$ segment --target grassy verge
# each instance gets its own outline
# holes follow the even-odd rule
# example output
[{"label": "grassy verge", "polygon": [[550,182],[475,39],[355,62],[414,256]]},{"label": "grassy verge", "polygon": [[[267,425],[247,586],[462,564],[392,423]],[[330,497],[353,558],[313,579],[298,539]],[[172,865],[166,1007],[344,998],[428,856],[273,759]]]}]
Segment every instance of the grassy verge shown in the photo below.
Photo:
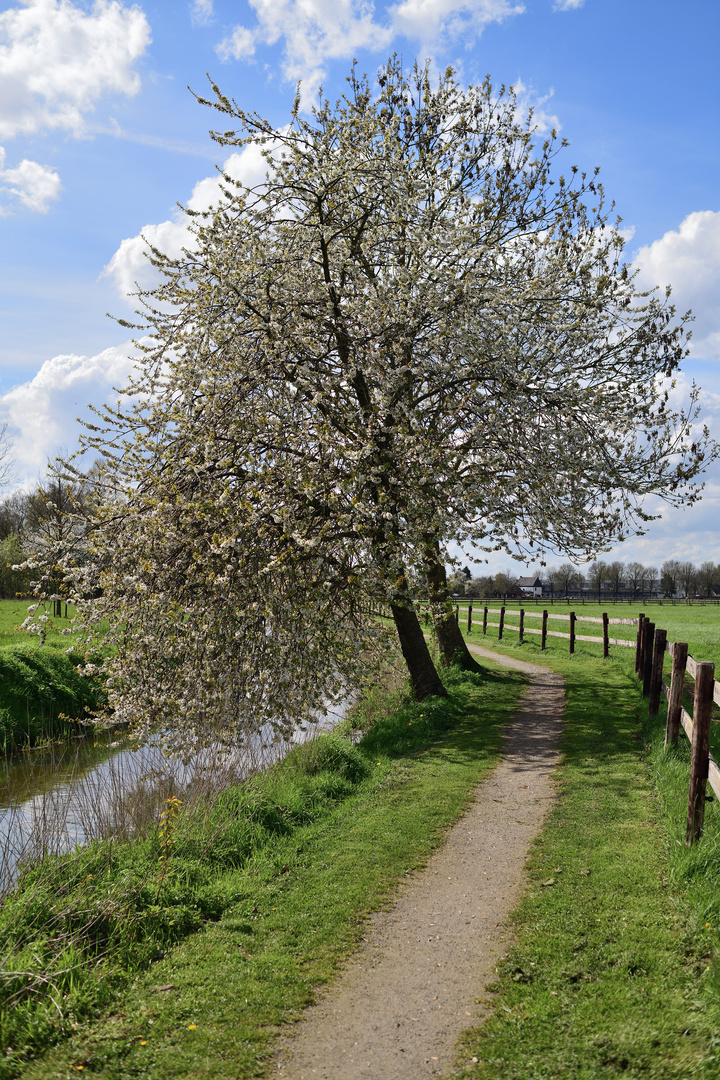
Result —
[{"label": "grassy verge", "polygon": [[650,722],[626,657],[604,663],[582,644],[573,658],[527,645],[487,643],[490,648],[549,666],[565,675],[567,689],[564,758],[558,776],[561,795],[530,861],[531,887],[514,917],[515,944],[499,969],[494,1009],[485,1025],[466,1035],[461,1060],[478,1059],[458,1075],[489,1080],[598,1080],[617,1076],[650,1078],[713,1077],[720,1075],[720,873],[718,859],[720,816],[715,802],[708,807],[705,841],[690,853],[683,847],[687,807],[687,745],[668,755],[662,748],[664,718]]},{"label": "grassy verge", "polygon": [[[69,618],[52,619],[48,625],[46,645],[40,647],[38,638],[21,630],[30,601],[0,600],[0,749],[6,753],[18,748],[66,738],[79,732],[78,720],[87,717],[86,709],[94,709],[100,703],[101,695],[91,681],[78,674],[75,666],[83,660],[80,654],[67,654],[68,647],[75,644],[74,638],[64,636],[62,631],[70,625]],[[68,613],[71,618],[75,611],[70,608]]]},{"label": "grassy verge", "polygon": [[0,749],[5,753],[23,746],[31,746],[80,734],[87,730],[80,726],[80,721],[87,718],[87,710],[94,710],[100,703],[102,694],[91,680],[79,674],[75,666],[83,661],[82,656],[44,646],[40,649],[32,642],[23,642],[17,645],[0,646]]},{"label": "grassy verge", "polygon": [[498,758],[501,727],[512,711],[524,681],[514,673],[498,672],[481,678],[448,673],[449,701],[431,699],[420,706],[397,699],[389,712],[377,700],[366,707],[372,726],[357,748],[335,737],[321,739],[249,785],[226,792],[208,816],[177,821],[169,850],[160,834],[133,845],[96,845],[30,874],[3,910],[1,932],[14,946],[4,968],[25,974],[5,983],[4,1048],[0,1077],[68,1077],[81,1068],[94,1077],[236,1078],[260,1075],[268,1062],[275,1027],[296,1017],[358,940],[366,913],[383,905],[404,875],[424,861],[465,807],[472,789]]}]

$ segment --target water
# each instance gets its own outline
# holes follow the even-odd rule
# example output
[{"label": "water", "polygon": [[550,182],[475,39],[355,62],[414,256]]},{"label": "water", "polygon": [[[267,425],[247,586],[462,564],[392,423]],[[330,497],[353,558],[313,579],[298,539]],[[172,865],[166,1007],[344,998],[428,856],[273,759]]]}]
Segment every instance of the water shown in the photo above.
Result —
[{"label": "water", "polygon": [[258,772],[284,757],[293,746],[315,737],[320,731],[332,729],[343,716],[347,705],[342,704],[314,723],[296,731],[290,740],[273,740],[272,731],[262,732],[244,748],[222,756],[212,746],[185,763],[166,759],[158,746],[148,745],[133,750],[123,738],[114,733],[75,743],[25,751],[0,764],[0,896],[8,891],[17,877],[20,866],[48,855],[68,851],[80,844],[99,837],[134,835],[150,820],[156,820],[163,798],[189,787],[216,790]]}]

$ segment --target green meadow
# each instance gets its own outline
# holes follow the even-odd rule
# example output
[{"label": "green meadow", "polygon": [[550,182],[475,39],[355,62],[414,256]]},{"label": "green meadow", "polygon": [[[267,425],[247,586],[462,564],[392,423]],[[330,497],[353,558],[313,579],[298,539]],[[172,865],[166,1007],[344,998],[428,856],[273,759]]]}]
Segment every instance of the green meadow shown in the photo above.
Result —
[{"label": "green meadow", "polygon": [[[633,650],[614,650],[605,662],[595,646],[578,642],[573,657],[559,638],[543,653],[532,639],[520,646],[515,635],[498,643],[496,639],[483,642],[497,651],[551,667],[566,679],[565,730],[557,779],[558,800],[529,861],[530,886],[512,921],[514,941],[491,987],[495,1004],[486,1023],[465,1035],[459,1076],[490,1080],[607,1080],[617,1077],[715,1079],[720,1073],[720,814],[716,801],[707,805],[704,837],[692,850],[685,846],[689,765],[689,743],[683,736],[677,749],[664,749],[665,708],[651,719],[633,671]],[[670,618],[656,621],[689,640],[697,657],[711,659],[718,654],[709,609],[682,609],[673,624]]]}]

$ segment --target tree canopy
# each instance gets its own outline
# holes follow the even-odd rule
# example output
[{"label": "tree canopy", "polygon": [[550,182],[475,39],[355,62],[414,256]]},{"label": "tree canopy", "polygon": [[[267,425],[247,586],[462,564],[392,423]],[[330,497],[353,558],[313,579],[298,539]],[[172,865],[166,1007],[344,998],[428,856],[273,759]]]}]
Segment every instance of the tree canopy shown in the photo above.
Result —
[{"label": "tree canopy", "polygon": [[430,602],[443,655],[471,664],[449,609],[445,565],[449,547],[538,553],[550,546],[570,557],[588,556],[644,526],[643,499],[654,493],[675,504],[696,499],[695,479],[712,449],[695,428],[695,396],[684,411],[671,408],[670,381],[685,353],[685,332],[666,296],[639,293],[621,255],[623,244],[597,176],[555,168],[564,145],[554,133],[539,143],[532,116],[522,117],[513,89],[460,85],[450,69],[434,84],[426,67],[407,70],[393,57],[372,83],[352,70],[344,98],[334,103],[321,97],[310,119],[301,115],[297,98],[287,126],[279,129],[225,97],[214,83],[208,104],[222,115],[221,147],[259,146],[268,174],[256,188],[223,174],[222,202],[207,213],[187,212],[190,241],[178,259],[149,249],[162,283],[141,293],[140,358],[123,406],[105,411],[83,445],[103,455],[114,495],[93,513],[89,556],[76,582],[85,624],[98,635],[106,625],[117,652],[106,662],[113,708],[145,732],[160,723],[176,748],[224,734],[234,738],[268,722],[286,727],[357,679],[380,631],[362,612],[368,598],[388,604],[417,696],[444,692],[417,619],[419,606]]}]

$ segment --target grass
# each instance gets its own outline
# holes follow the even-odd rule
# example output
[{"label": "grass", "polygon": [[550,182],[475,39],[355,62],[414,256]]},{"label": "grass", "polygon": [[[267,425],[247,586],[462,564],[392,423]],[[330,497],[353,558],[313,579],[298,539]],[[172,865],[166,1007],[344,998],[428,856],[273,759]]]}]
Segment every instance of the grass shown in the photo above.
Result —
[{"label": "grass", "polygon": [[29,973],[6,981],[3,1045],[12,1047],[0,1061],[0,1078],[67,1077],[81,1066],[90,1075],[111,1078],[238,1078],[260,1075],[268,1065],[276,1026],[294,1020],[361,937],[365,916],[388,901],[400,880],[423,862],[467,804],[471,790],[498,758],[501,726],[513,709],[524,680],[515,673],[500,672],[481,677],[448,673],[450,700],[430,699],[420,706],[397,697],[388,711],[379,692],[356,722],[371,728],[356,748],[335,736],[298,749],[287,761],[251,783],[226,792],[206,818],[177,821],[169,850],[157,833],[140,844],[96,845],[32,872],[2,911],[2,936],[13,944],[5,970]]},{"label": "grass", "polygon": [[[37,602],[33,600],[0,600],[0,650],[7,645],[14,646],[23,641],[31,643],[37,648],[39,644],[38,639],[32,635],[21,631],[21,626],[27,616],[29,607]],[[65,650],[74,642],[62,633],[68,628],[75,613],[72,605],[67,605],[67,617],[65,617],[65,607],[63,604],[63,616],[59,618],[51,618],[47,626],[47,645],[52,648]]]},{"label": "grass", "polygon": [[[57,1000],[61,1016],[35,983],[25,994],[38,1005],[0,1069],[0,1076],[36,1080],[74,1075],[78,1068],[105,1078],[248,1078],[269,1070],[275,1030],[296,1018],[360,938],[365,914],[387,902],[406,872],[421,864],[466,804],[470,789],[497,758],[500,726],[520,688],[515,675],[451,676],[452,699],[419,707],[400,702],[386,714],[381,693],[365,707],[374,723],[358,749],[312,751],[321,755],[271,772],[249,807],[241,800],[204,831],[217,837],[216,859],[177,829],[161,890],[156,889],[163,840],[155,834],[141,846],[116,847],[118,862],[90,880],[68,856],[44,901],[64,912],[61,933],[37,934],[48,920],[36,918],[16,941],[38,957],[36,974],[49,970],[40,950],[46,945],[71,981]],[[596,647],[579,642],[572,658],[564,641],[541,655],[537,642],[499,644],[488,635],[483,643],[502,652],[545,664],[562,673],[567,683],[566,729],[558,778],[559,799],[529,861],[530,887],[513,917],[514,945],[500,967],[487,1023],[465,1035],[457,1076],[486,1080],[607,1080],[620,1074],[645,1080],[712,1079],[720,1073],[720,880],[720,816],[716,802],[708,805],[704,841],[690,852],[683,846],[687,791],[687,743],[668,753],[662,748],[663,716],[651,723],[632,673],[632,650],[617,650],[603,663]],[[113,926],[87,941],[89,897],[104,897],[103,917],[117,920],[118,946],[109,951]],[[56,952],[72,931],[77,933],[75,961]]]},{"label": "grass", "polygon": [[688,774],[688,742],[671,752],[663,750],[664,717],[651,721],[632,672],[631,654],[620,654],[606,663],[592,654],[593,646],[579,645],[575,656],[505,643],[488,645],[502,652],[545,664],[564,675],[567,688],[563,761],[558,773],[559,799],[529,861],[530,886],[512,921],[516,939],[492,986],[494,1005],[486,1023],[464,1036],[458,1076],[488,1080],[606,1080],[619,1076],[658,1080],[683,1077],[714,1078],[720,1074],[720,865],[720,817],[716,802],[708,805],[705,838],[690,852],[684,846]]}]

